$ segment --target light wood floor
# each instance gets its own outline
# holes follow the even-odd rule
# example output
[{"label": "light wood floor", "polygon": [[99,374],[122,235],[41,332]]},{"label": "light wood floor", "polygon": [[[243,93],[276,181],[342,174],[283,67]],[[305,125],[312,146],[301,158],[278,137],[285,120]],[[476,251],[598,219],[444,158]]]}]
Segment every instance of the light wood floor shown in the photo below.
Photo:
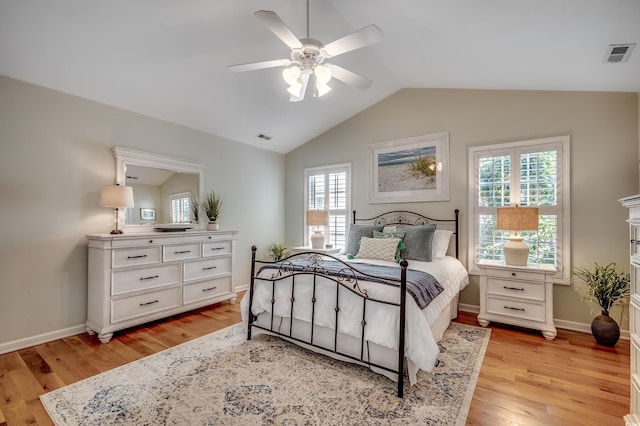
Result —
[{"label": "light wood floor", "polygon": [[[620,341],[614,349],[597,346],[590,335],[562,330],[554,341],[547,341],[538,332],[491,326],[492,334],[471,405],[467,425],[507,425],[624,425],[622,418],[629,410],[629,341]],[[96,337],[83,334],[14,352],[0,355],[0,425],[52,424],[39,400],[39,395],[236,323],[240,321],[239,302],[230,306],[226,302],[118,333],[108,344],[100,344]],[[457,321],[468,324],[477,325],[474,314],[461,313]]]}]

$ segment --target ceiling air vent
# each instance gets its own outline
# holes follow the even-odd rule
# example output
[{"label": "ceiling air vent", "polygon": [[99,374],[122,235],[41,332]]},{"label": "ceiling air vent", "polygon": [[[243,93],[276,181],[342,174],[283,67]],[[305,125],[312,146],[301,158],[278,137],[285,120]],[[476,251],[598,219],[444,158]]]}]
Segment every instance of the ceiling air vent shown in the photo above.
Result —
[{"label": "ceiling air vent", "polygon": [[269,141],[273,138],[264,134],[258,134],[256,137],[259,139],[266,140],[264,141]]},{"label": "ceiling air vent", "polygon": [[631,52],[635,46],[635,44],[612,44],[609,45],[603,62],[608,63],[617,63],[626,62],[630,56]]}]

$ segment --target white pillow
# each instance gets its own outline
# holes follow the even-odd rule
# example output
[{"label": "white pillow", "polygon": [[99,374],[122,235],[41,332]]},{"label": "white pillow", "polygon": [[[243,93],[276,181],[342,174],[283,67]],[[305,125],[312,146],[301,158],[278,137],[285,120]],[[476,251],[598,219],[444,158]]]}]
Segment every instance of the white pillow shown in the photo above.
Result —
[{"label": "white pillow", "polygon": [[445,257],[448,250],[449,245],[451,236],[452,236],[453,232],[448,230],[436,230],[434,236],[432,244],[432,258],[441,258]]},{"label": "white pillow", "polygon": [[382,232],[387,233],[392,233],[397,231],[397,225],[385,225],[382,231]]},{"label": "white pillow", "polygon": [[377,259],[395,262],[396,251],[401,240],[400,238],[374,238],[362,237],[360,241],[360,248],[355,258],[358,259]]}]

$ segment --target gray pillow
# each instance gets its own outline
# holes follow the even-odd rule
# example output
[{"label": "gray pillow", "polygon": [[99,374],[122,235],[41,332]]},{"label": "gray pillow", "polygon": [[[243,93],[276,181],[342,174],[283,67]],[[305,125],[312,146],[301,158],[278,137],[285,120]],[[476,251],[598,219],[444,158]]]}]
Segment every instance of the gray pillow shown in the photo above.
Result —
[{"label": "gray pillow", "polygon": [[349,228],[349,232],[347,240],[345,251],[346,254],[350,254],[354,256],[358,254],[360,243],[361,238],[364,237],[373,238],[373,230],[382,231],[385,225],[363,225],[351,224]]},{"label": "gray pillow", "polygon": [[416,260],[430,262],[432,261],[432,248],[433,238],[437,225],[438,224],[430,224],[428,225],[413,226],[407,225],[399,225],[397,230],[405,233],[404,240],[403,238],[404,248],[400,254],[402,258],[409,260]]}]

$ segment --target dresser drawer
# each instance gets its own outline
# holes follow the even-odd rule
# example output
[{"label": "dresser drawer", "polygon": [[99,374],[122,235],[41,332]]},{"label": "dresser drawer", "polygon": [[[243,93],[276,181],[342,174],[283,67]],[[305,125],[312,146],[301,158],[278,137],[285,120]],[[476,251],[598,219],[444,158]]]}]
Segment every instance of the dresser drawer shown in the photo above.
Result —
[{"label": "dresser drawer", "polygon": [[487,277],[505,278],[512,279],[533,281],[538,282],[544,282],[545,274],[533,272],[516,270],[496,269],[487,268]]},{"label": "dresser drawer", "polygon": [[630,370],[631,374],[640,374],[640,349],[632,337],[630,348]]},{"label": "dresser drawer", "polygon": [[197,302],[218,296],[218,295],[231,292],[231,277],[226,276],[218,279],[204,281],[186,285],[183,288],[183,299],[185,304]]},{"label": "dresser drawer", "polygon": [[164,244],[177,243],[181,242],[181,237],[170,237],[156,238],[152,236],[146,236],[144,237],[136,238],[114,239],[112,242],[112,247],[121,247],[142,246],[146,246],[155,244],[158,245]]},{"label": "dresser drawer", "polygon": [[161,246],[149,246],[147,247],[139,247],[127,249],[113,249],[112,266],[114,268],[120,268],[124,267],[145,265],[159,263],[162,261],[161,254]]},{"label": "dresser drawer", "polygon": [[151,314],[182,305],[181,290],[180,286],[171,288],[140,295],[117,299],[111,301],[111,322],[115,323]]},{"label": "dresser drawer", "polygon": [[231,241],[226,241],[222,240],[224,241],[210,242],[203,243],[203,249],[202,256],[205,257],[224,255],[231,255]]},{"label": "dresser drawer", "polygon": [[218,258],[210,258],[205,260],[185,262],[184,267],[184,281],[190,281],[204,279],[224,274],[231,274],[231,257],[220,257]]},{"label": "dresser drawer", "polygon": [[112,272],[112,284],[111,295],[113,296],[167,285],[181,283],[181,264],[171,264],[145,268],[141,268],[130,270]]},{"label": "dresser drawer", "polygon": [[535,283],[523,281],[516,281],[494,278],[487,278],[487,294],[506,296],[530,300],[543,301],[545,300],[545,287],[543,283]]},{"label": "dresser drawer", "polygon": [[545,322],[545,305],[536,303],[528,303],[524,301],[517,301],[491,297],[487,295],[487,312],[491,314],[501,315],[519,319]]},{"label": "dresser drawer", "polygon": [[200,257],[200,243],[189,243],[187,244],[183,244],[164,246],[163,249],[163,258],[164,262],[176,261],[181,260],[191,259]]}]

